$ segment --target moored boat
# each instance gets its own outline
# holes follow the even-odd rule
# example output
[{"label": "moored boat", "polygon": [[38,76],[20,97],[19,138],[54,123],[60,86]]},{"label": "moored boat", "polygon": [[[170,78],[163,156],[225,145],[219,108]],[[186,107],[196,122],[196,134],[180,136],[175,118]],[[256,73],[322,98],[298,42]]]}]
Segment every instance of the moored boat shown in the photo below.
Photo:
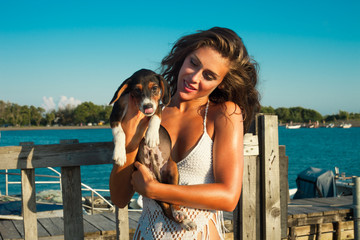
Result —
[{"label": "moored boat", "polygon": [[289,129],[297,129],[301,128],[301,125],[300,124],[294,125],[290,125],[286,124],[286,128]]},{"label": "moored boat", "polygon": [[344,123],[346,124],[342,124],[341,123],[340,128],[351,128],[352,126],[352,124],[350,123]]}]

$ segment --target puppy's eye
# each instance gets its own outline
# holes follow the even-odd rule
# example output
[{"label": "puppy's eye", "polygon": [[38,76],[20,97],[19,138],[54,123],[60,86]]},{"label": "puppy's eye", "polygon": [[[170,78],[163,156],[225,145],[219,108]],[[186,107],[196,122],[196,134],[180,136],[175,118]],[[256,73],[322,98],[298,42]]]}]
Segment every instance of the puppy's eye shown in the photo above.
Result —
[{"label": "puppy's eye", "polygon": [[135,88],[134,91],[133,91],[135,96],[139,96],[143,93],[142,92],[139,88]]},{"label": "puppy's eye", "polygon": [[157,86],[153,86],[151,89],[152,93],[155,93],[153,94],[157,93],[159,87]]}]

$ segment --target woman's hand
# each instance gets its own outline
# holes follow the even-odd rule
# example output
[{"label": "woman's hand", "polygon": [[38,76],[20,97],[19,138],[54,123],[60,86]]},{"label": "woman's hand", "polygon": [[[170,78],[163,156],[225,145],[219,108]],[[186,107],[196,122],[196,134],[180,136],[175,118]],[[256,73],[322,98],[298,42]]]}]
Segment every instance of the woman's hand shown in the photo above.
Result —
[{"label": "woman's hand", "polygon": [[144,196],[149,198],[153,198],[153,189],[155,189],[157,184],[159,183],[154,177],[150,170],[144,165],[136,161],[134,163],[135,170],[132,175],[131,183],[133,187],[134,191],[135,191]]}]

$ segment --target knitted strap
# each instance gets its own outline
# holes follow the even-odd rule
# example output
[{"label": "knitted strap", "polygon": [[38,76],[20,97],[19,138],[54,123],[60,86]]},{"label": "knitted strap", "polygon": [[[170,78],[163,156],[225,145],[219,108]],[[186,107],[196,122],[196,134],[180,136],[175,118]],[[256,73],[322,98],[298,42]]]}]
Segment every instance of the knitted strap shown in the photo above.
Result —
[{"label": "knitted strap", "polygon": [[203,121],[204,133],[206,130],[206,123],[208,110],[209,104],[209,100],[208,100],[205,111],[204,122]]}]

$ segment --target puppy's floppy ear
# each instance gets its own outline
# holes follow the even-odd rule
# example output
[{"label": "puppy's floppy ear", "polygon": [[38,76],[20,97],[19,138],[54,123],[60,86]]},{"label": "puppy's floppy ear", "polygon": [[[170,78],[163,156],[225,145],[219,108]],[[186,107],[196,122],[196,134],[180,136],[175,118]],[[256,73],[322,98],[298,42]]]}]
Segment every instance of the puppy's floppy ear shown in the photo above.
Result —
[{"label": "puppy's floppy ear", "polygon": [[130,79],[131,78],[129,78],[125,80],[118,89],[115,93],[112,99],[109,104],[110,105],[117,101],[120,97],[125,91],[125,89],[126,91],[128,87],[128,83]]},{"label": "puppy's floppy ear", "polygon": [[168,84],[164,77],[158,74],[158,76],[160,84],[162,90],[162,94],[161,99],[162,102],[165,106],[169,104],[171,98],[169,85]]}]

